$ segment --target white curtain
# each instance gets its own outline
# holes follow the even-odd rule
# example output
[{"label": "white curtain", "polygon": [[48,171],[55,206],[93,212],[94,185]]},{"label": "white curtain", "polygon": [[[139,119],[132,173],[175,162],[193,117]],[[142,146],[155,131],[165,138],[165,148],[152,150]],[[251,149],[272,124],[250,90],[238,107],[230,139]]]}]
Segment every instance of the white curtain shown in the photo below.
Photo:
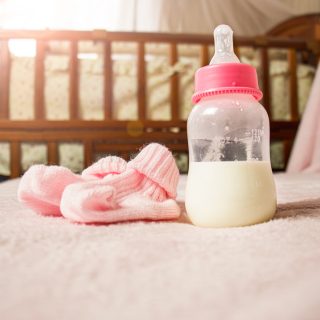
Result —
[{"label": "white curtain", "polygon": [[320,12],[320,0],[314,0],[213,0],[26,0],[0,0],[0,28],[27,29],[41,29],[45,28],[60,29],[98,29],[134,31],[174,32],[197,33],[210,33],[217,24],[224,23],[230,24],[237,35],[248,35],[261,34],[281,21],[292,16],[309,12]]},{"label": "white curtain", "polygon": [[200,33],[207,33],[214,29],[215,26],[222,23],[229,24],[238,35],[251,35],[262,34],[280,22],[293,16],[307,13],[320,12],[320,0],[248,0],[156,0],[152,1],[148,0],[137,0],[138,4],[136,30],[141,30],[171,32]]}]

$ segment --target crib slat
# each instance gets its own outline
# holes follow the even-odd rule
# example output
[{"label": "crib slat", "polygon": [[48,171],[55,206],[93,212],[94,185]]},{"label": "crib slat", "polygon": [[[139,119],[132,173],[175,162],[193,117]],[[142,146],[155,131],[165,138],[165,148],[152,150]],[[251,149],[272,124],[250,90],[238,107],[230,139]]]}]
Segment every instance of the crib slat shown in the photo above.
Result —
[{"label": "crib slat", "polygon": [[35,83],[34,87],[35,93],[34,92],[35,100],[35,119],[45,119],[45,110],[44,87],[44,83],[45,79],[44,72],[45,47],[45,42],[41,40],[37,40],[37,47],[35,62]]},{"label": "crib slat", "polygon": [[59,164],[59,158],[57,144],[56,142],[48,142],[47,144],[47,148],[48,164],[52,165],[56,165]]},{"label": "crib slat", "polygon": [[263,105],[265,108],[271,120],[272,118],[270,94],[270,89],[269,64],[269,59],[268,50],[264,48],[262,49],[261,50],[261,55],[262,63],[261,63],[263,75],[263,80],[262,78],[263,84]]},{"label": "crib slat", "polygon": [[11,142],[10,145],[10,177],[12,178],[16,178],[20,176],[21,172],[21,161],[20,163],[21,155],[21,147],[20,142]]},{"label": "crib slat", "polygon": [[71,41],[70,44],[70,56],[69,73],[70,77],[69,104],[69,109],[70,119],[78,119],[80,114],[79,109],[79,97],[78,92],[79,94],[78,86],[79,82],[78,75],[78,45],[77,41]]},{"label": "crib slat", "polygon": [[141,120],[145,120],[146,118],[146,78],[145,57],[145,46],[144,42],[139,42],[138,45],[138,119]]},{"label": "crib slat", "polygon": [[201,46],[200,57],[200,62],[201,66],[203,66],[208,65],[209,61],[209,56],[208,47],[207,45],[203,45]]},{"label": "crib slat", "polygon": [[5,119],[9,118],[9,101],[10,79],[10,72],[11,62],[9,49],[8,45],[8,41],[3,40],[0,44],[1,45],[0,50],[0,66],[1,70],[0,85],[0,119]]},{"label": "crib slat", "polygon": [[83,142],[84,148],[84,166],[86,167],[90,166],[93,162],[93,144],[91,140],[87,140]]},{"label": "crib slat", "polygon": [[104,51],[104,119],[106,120],[108,119],[112,119],[113,99],[113,74],[112,61],[111,42],[107,41],[105,42]]},{"label": "crib slat", "polygon": [[[171,113],[171,120],[178,120],[179,118],[179,80],[178,75],[179,74],[175,73],[171,76],[170,83],[170,93]],[[172,43],[170,47],[170,63],[173,67],[177,62],[178,60],[177,45],[176,43]]]},{"label": "crib slat", "polygon": [[125,160],[128,161],[130,160],[130,151],[121,151],[119,156]]},{"label": "crib slat", "polygon": [[297,62],[296,51],[293,49],[289,49],[288,52],[289,72],[290,80],[289,84],[290,92],[290,106],[291,120],[298,120],[299,116],[298,107],[298,102],[297,89],[298,91],[297,84]]}]

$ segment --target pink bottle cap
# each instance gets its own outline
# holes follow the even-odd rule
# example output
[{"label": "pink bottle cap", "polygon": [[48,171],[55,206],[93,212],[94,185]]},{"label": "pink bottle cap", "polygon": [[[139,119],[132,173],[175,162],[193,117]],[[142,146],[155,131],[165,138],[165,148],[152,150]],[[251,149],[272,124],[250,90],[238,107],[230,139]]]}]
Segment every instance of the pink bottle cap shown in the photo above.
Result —
[{"label": "pink bottle cap", "polygon": [[258,85],[257,74],[255,68],[247,64],[237,63],[225,63],[223,64],[208,65],[197,70],[195,77],[195,92],[192,98],[193,103],[197,103],[204,97],[220,94],[231,93],[240,93],[251,94],[255,99],[259,101],[263,95]]},{"label": "pink bottle cap", "polygon": [[226,25],[220,25],[214,30],[215,46],[215,53],[209,65],[198,69],[195,76],[195,92],[192,98],[193,103],[197,103],[204,97],[220,94],[231,93],[240,93],[251,94],[255,99],[259,101],[263,95],[258,85],[257,74],[255,68],[247,64],[240,63],[233,50],[233,46],[232,29]]}]

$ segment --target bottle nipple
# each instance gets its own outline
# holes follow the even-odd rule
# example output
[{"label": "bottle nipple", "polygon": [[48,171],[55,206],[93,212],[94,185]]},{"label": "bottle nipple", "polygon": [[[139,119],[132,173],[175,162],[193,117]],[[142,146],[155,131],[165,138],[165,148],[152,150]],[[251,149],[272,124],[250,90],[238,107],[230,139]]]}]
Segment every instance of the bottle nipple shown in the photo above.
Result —
[{"label": "bottle nipple", "polygon": [[234,52],[233,47],[233,31],[230,26],[222,24],[216,27],[213,34],[214,34],[215,52],[213,57],[210,62],[210,65],[216,64],[227,63],[240,63],[240,61]]}]

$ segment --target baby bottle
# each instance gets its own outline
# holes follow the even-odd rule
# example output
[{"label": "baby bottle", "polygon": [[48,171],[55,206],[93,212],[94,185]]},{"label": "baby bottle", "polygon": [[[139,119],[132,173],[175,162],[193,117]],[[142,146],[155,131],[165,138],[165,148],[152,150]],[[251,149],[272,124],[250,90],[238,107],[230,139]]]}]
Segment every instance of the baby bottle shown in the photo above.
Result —
[{"label": "baby bottle", "polygon": [[269,150],[269,138],[270,134],[268,114],[258,101],[263,97],[258,85],[256,70],[252,66],[241,63],[233,51],[232,29],[226,25],[220,25],[214,30],[215,48],[215,53],[209,65],[198,69],[195,76],[195,92],[193,96],[194,107],[189,116],[187,125],[189,154],[189,169],[186,192],[186,210],[191,222],[195,225],[205,227],[234,227],[250,225],[267,221],[274,216],[276,209],[276,192],[271,168]]}]

